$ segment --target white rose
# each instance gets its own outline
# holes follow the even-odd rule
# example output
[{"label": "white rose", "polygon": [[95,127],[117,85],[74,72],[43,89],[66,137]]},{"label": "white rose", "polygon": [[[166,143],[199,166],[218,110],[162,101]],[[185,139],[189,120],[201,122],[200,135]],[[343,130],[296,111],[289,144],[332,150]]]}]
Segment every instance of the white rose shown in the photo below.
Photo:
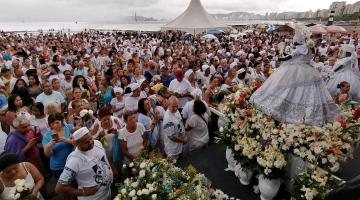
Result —
[{"label": "white rose", "polygon": [[87,112],[91,115],[93,115],[94,114],[93,110],[90,110]]},{"label": "white rose", "polygon": [[129,193],[129,197],[134,197],[136,195],[136,191],[134,190],[133,190]]},{"label": "white rose", "polygon": [[134,163],[132,161],[129,165],[129,167],[134,167]]},{"label": "white rose", "polygon": [[225,130],[224,129],[223,127],[220,127],[219,130],[221,133]]},{"label": "white rose", "polygon": [[15,194],[14,198],[15,200],[20,198],[21,197],[20,193],[16,193],[18,194]]},{"label": "white rose", "polygon": [[122,167],[125,168],[128,166],[125,164],[124,163]]},{"label": "white rose", "polygon": [[146,163],[142,162],[140,165],[140,168],[143,169],[146,167]]},{"label": "white rose", "polygon": [[85,115],[89,113],[88,110],[84,110],[86,109],[82,110],[81,110],[79,114],[80,114],[80,117],[84,117]]},{"label": "white rose", "polygon": [[152,200],[156,200],[157,198],[157,194],[153,194],[151,197]]},{"label": "white rose", "polygon": [[142,194],[147,195],[151,192],[147,189],[142,189]]},{"label": "white rose", "polygon": [[24,188],[21,186],[17,186],[16,188],[17,192],[21,192],[20,193],[24,191]]},{"label": "white rose", "polygon": [[137,196],[141,196],[142,195],[142,191],[140,190],[137,191]]},{"label": "white rose", "polygon": [[234,149],[236,150],[234,151],[239,151],[240,149],[240,145],[235,145]]},{"label": "white rose", "polygon": [[121,192],[123,195],[126,194],[126,189],[122,189]]},{"label": "white rose", "polygon": [[139,183],[137,182],[133,182],[131,185],[131,187],[136,188],[138,187]]},{"label": "white rose", "polygon": [[144,171],[146,170],[141,170],[139,173],[139,177],[141,178],[145,177],[146,172]]},{"label": "white rose", "polygon": [[151,192],[153,192],[155,190],[152,185],[151,187],[150,185],[149,190]]}]

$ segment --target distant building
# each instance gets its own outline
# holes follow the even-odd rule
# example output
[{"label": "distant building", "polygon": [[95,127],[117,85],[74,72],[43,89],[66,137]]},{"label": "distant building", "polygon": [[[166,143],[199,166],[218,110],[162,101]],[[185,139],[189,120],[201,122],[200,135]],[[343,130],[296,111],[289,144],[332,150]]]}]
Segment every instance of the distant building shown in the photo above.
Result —
[{"label": "distant building", "polygon": [[330,12],[333,11],[334,11],[334,16],[338,16],[343,15],[345,7],[346,7],[346,1],[340,1],[338,2],[332,2],[332,3],[329,8]]}]

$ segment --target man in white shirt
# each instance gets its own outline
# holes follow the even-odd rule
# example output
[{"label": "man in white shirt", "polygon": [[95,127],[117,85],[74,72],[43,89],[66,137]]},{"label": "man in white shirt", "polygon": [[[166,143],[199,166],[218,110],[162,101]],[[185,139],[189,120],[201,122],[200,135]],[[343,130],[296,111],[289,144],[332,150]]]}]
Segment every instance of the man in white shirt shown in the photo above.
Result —
[{"label": "man in white shirt", "polygon": [[60,105],[61,105],[63,111],[64,109],[65,111],[65,100],[61,93],[56,91],[53,91],[52,84],[49,82],[45,82],[43,86],[43,93],[37,96],[35,102],[41,102],[44,106],[44,107],[51,102],[55,102]]},{"label": "man in white shirt", "polygon": [[185,79],[184,80],[184,75],[182,69],[176,69],[175,72],[176,79],[172,80],[170,83],[169,87],[169,91],[173,92],[179,99],[179,108],[182,109],[186,103],[187,102],[190,100],[190,95],[193,89],[189,81]]},{"label": "man in white shirt", "polygon": [[324,40],[320,43],[322,44],[318,47],[318,51],[320,54],[320,56],[327,56],[327,53],[329,48],[326,44],[326,41]]},{"label": "man in white shirt", "polygon": [[[184,120],[186,120],[191,117],[194,113],[193,109],[194,101],[196,100],[190,100],[192,101],[187,102],[184,107],[181,113]],[[211,114],[211,112],[209,108],[208,107],[207,103],[203,100],[202,99],[202,91],[200,89],[196,89],[190,94],[192,95],[194,99],[198,98],[199,99],[204,103],[207,108],[207,113],[209,117]]]},{"label": "man in white shirt", "polygon": [[178,102],[177,97],[173,96],[169,98],[169,102],[167,110],[164,115],[163,124],[163,134],[164,150],[167,156],[168,157],[172,158],[177,159],[179,156],[183,151],[183,146],[188,142],[188,138],[185,133],[185,128],[182,120],[181,115],[178,110]]},{"label": "man in white shirt", "polygon": [[125,111],[130,111],[136,113],[138,110],[138,103],[141,98],[140,95],[141,94],[140,85],[137,83],[133,83],[129,86],[132,91],[130,95],[131,96],[129,96],[125,98]]},{"label": "man in white shirt", "polygon": [[72,67],[67,63],[66,64],[65,59],[66,58],[62,57],[60,59],[60,64],[58,65],[58,69],[63,73],[67,70],[72,71]]},{"label": "man in white shirt", "polygon": [[[113,181],[113,173],[112,168],[106,156],[105,150],[101,143],[96,140],[94,141],[90,132],[85,126],[75,132],[73,135],[74,141],[76,148],[68,157],[63,171],[59,179],[55,189],[57,193],[66,193],[75,196],[80,200],[111,200],[111,185]],[[79,187],[77,189],[71,186],[71,184],[75,179]]]}]

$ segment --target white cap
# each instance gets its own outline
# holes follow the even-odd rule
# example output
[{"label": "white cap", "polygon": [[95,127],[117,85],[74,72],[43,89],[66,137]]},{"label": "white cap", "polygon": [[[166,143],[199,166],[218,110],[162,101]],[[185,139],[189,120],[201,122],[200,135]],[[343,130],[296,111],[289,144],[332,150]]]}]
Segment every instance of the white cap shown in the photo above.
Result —
[{"label": "white cap", "polygon": [[140,86],[141,85],[137,83],[133,83],[129,85],[130,88],[132,92],[139,88]]},{"label": "white cap", "polygon": [[237,73],[237,74],[241,74],[245,72],[246,71],[245,68],[242,68],[238,70]]},{"label": "white cap", "polygon": [[191,94],[195,99],[197,95],[198,96],[201,98],[202,96],[202,91],[198,88],[194,89],[191,93]]},{"label": "white cap", "polygon": [[205,64],[206,65],[202,65],[202,71],[205,72],[208,68],[209,70],[210,66]]},{"label": "white cap", "polygon": [[114,93],[119,93],[123,94],[123,89],[120,87],[116,87],[112,90],[114,90]]},{"label": "white cap", "polygon": [[90,55],[89,54],[85,54],[84,58],[90,58]]},{"label": "white cap", "polygon": [[75,142],[78,141],[83,137],[90,132],[86,127],[83,127],[79,129],[73,133],[73,137]]},{"label": "white cap", "polygon": [[324,40],[321,41],[322,44],[326,44],[326,41]]}]

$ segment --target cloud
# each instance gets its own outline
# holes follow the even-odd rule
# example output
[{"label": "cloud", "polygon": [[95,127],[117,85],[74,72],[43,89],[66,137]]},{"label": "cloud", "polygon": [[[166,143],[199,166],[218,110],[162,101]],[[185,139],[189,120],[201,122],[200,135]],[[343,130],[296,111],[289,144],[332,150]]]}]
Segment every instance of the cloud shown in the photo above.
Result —
[{"label": "cloud", "polygon": [[[12,0],[1,2],[2,9],[0,17],[0,21],[16,21],[24,19],[28,21],[34,20],[41,21],[115,21],[125,16],[133,16],[136,11],[138,15],[149,17],[162,18],[170,19],[174,18],[183,12],[189,4],[190,0]],[[253,12],[263,14],[267,12],[286,11],[299,11],[316,10],[319,8],[328,8],[332,0],[277,0],[226,0],[222,1],[218,0],[201,0],[205,8],[211,13],[225,13],[241,11],[242,12]],[[352,0],[347,3],[352,3],[357,0]]]}]

